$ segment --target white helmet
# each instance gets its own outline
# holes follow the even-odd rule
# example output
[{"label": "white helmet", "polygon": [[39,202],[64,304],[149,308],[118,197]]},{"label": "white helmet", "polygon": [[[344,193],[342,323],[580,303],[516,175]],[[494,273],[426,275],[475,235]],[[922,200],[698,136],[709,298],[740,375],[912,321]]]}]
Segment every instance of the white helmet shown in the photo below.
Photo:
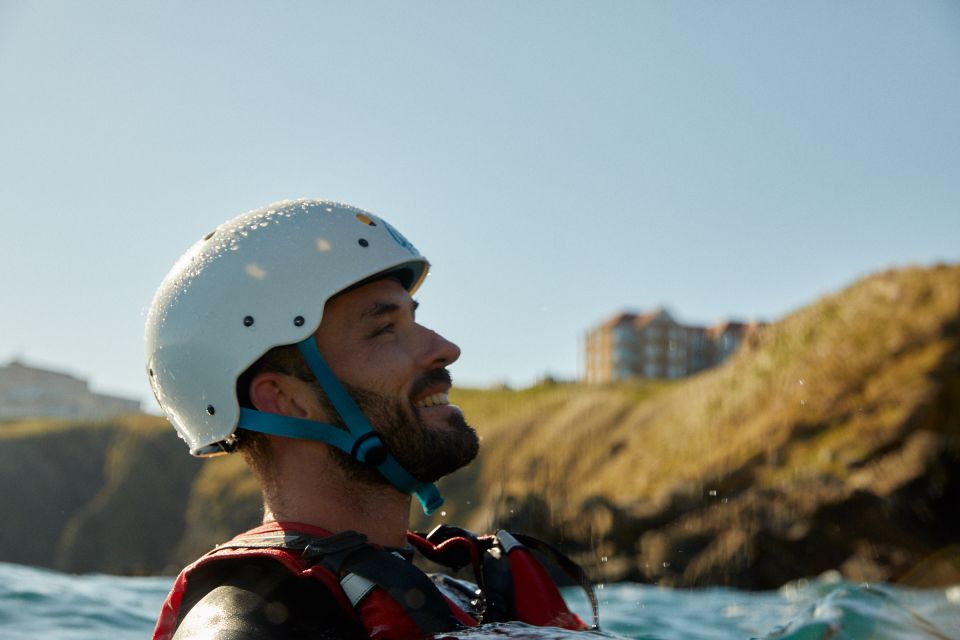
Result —
[{"label": "white helmet", "polygon": [[397,230],[376,216],[345,204],[312,200],[278,202],[229,220],[192,246],[166,275],[153,300],[146,324],[146,364],[150,383],[157,401],[194,456],[209,456],[230,451],[241,412],[235,390],[238,377],[270,348],[306,341],[319,327],[325,303],[330,297],[357,283],[382,273],[406,270],[409,276],[404,283],[410,292],[415,291],[427,274],[429,263]]}]

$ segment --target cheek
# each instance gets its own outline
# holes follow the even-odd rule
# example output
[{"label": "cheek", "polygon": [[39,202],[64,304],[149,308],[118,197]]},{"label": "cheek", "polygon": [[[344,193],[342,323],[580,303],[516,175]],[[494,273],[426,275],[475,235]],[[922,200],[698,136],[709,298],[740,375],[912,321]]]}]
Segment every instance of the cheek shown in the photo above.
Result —
[{"label": "cheek", "polygon": [[410,388],[415,378],[415,371],[412,359],[394,350],[383,349],[361,354],[356,354],[349,366],[341,368],[338,373],[343,381],[355,386],[390,395],[405,394]]}]

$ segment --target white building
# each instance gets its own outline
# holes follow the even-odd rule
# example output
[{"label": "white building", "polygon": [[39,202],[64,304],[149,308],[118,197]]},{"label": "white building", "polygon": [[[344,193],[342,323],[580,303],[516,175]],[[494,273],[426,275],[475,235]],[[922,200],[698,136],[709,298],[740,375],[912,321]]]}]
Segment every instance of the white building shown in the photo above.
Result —
[{"label": "white building", "polygon": [[35,417],[75,418],[82,419],[102,419],[125,413],[138,413],[142,410],[138,401],[90,392],[88,382],[63,373],[31,367],[14,360],[8,366],[0,366],[0,420]]}]

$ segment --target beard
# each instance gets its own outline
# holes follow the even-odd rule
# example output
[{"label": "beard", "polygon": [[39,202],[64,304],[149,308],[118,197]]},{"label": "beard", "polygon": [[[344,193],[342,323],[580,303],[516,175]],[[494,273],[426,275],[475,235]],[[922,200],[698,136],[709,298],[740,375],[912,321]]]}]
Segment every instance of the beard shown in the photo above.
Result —
[{"label": "beard", "polygon": [[[404,469],[419,481],[431,483],[469,464],[478,455],[479,439],[474,429],[469,426],[460,411],[453,411],[443,425],[428,425],[422,421],[412,399],[428,387],[439,382],[450,382],[449,373],[443,369],[436,369],[428,372],[415,382],[407,399],[403,400],[366,389],[342,383],[389,451]],[[377,485],[391,484],[374,467],[357,461],[341,450],[331,446],[335,463],[344,471],[349,479],[366,484]],[[345,429],[345,425],[326,395],[317,387],[318,396],[332,424]]]}]

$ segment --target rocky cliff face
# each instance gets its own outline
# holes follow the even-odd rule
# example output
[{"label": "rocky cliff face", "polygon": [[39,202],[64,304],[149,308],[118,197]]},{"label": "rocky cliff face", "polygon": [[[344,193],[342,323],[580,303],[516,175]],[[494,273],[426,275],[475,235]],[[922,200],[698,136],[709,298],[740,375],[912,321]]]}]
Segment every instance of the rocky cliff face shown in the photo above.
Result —
[{"label": "rocky cliff face", "polygon": [[41,421],[0,424],[0,509],[6,520],[0,531],[0,560],[54,568],[68,572],[100,572],[130,574],[152,574],[172,571],[170,545],[183,535],[187,499],[201,464],[185,455],[181,443],[164,420],[142,416],[132,416],[107,422],[63,422]]},{"label": "rocky cliff face", "polygon": [[[484,530],[500,527],[536,534],[559,543],[602,580],[638,580],[678,586],[732,585],[747,588],[773,588],[793,579],[836,569],[852,580],[900,581],[921,586],[960,582],[960,311],[960,266],[896,271],[870,277],[771,326],[721,368],[678,383],[638,383],[603,386],[547,384],[524,390],[458,390],[455,398],[484,439],[480,459],[469,468],[443,481],[446,514],[416,521],[423,528],[446,520]],[[105,423],[36,422],[0,425],[0,505],[9,523],[0,529],[0,559],[76,571],[124,573],[171,573],[216,543],[258,522],[260,511],[258,488],[237,457],[195,461],[163,420],[143,417]]]},{"label": "rocky cliff face", "polygon": [[[837,570],[853,580],[899,581],[917,585],[960,583],[960,364],[960,268],[942,267],[929,270],[913,269],[876,275],[774,324],[722,368],[665,389],[646,389],[654,397],[633,403],[624,388],[556,388],[550,401],[532,399],[532,414],[506,414],[488,424],[479,486],[494,487],[493,493],[474,493],[468,498],[480,507],[461,514],[480,523],[530,529],[564,544],[603,579],[650,581],[676,586],[731,585],[746,588],[774,588],[791,579]],[[472,403],[483,407],[483,398],[468,396],[462,400],[469,416]]]}]

